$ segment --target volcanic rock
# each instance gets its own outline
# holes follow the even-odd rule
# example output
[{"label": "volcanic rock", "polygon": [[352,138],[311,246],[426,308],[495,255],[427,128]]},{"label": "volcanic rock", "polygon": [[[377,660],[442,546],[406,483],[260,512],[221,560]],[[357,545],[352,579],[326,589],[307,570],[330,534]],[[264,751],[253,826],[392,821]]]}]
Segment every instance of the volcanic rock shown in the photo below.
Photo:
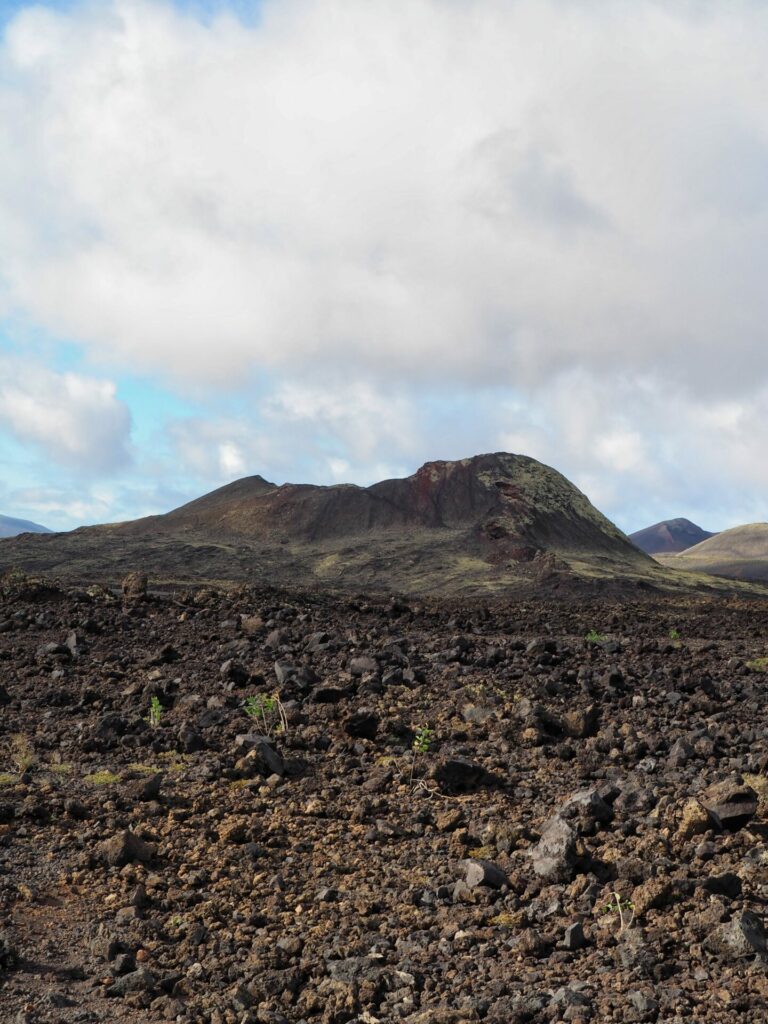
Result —
[{"label": "volcanic rock", "polygon": [[140,967],[134,971],[117,978],[106,990],[106,996],[118,997],[133,993],[153,991],[157,984],[157,980],[154,974],[146,968]]},{"label": "volcanic rock", "polygon": [[717,828],[733,831],[743,827],[753,818],[757,811],[758,799],[756,792],[739,778],[736,778],[710,786],[701,797],[700,801]]},{"label": "volcanic rock", "polygon": [[493,779],[484,767],[462,758],[450,758],[436,765],[433,771],[434,779],[445,793],[463,793],[470,792],[481,786],[492,784]]},{"label": "volcanic rock", "polygon": [[121,588],[123,596],[126,603],[136,603],[146,600],[148,585],[148,579],[146,574],[142,572],[132,571],[122,578]]},{"label": "volcanic rock", "polygon": [[754,956],[755,953],[762,954],[766,953],[766,934],[761,918],[751,911],[745,911],[727,923],[720,926],[707,938],[706,944],[709,948],[730,958],[740,958],[746,956]]},{"label": "volcanic rock", "polygon": [[[101,589],[0,591],[0,620],[14,623],[0,645],[2,683],[11,699],[1,710],[5,762],[0,783],[0,925],[24,970],[1,969],[0,1018],[199,1020],[208,1024],[350,1024],[357,1020],[404,1021],[450,1013],[487,1023],[675,1019],[711,1024],[762,1018],[766,995],[764,936],[759,924],[766,895],[768,803],[760,802],[747,828],[719,830],[699,800],[741,805],[763,792],[768,742],[762,718],[767,602],[656,593],[631,597],[599,585],[594,592],[532,598],[410,599],[407,613],[393,617],[390,596],[290,592],[260,587],[164,591],[132,609]],[[281,694],[288,727],[269,738],[218,671],[232,657],[248,668],[253,693],[268,693],[276,658],[297,667]],[[77,658],[37,660],[37,649],[77,633]],[[595,736],[568,735],[566,720],[599,707],[600,727]],[[618,654],[582,641],[593,627],[616,637]],[[182,655],[171,669],[145,663],[168,644]],[[365,654],[383,670],[350,677],[349,660]],[[310,691],[325,685],[342,690],[341,703],[315,703]],[[164,705],[161,727],[146,723],[149,698],[156,694]],[[415,733],[428,725],[433,742],[425,755],[413,751]],[[525,745],[519,733],[530,721],[544,742]],[[680,740],[694,751],[682,764],[669,763]],[[181,751],[188,726],[206,741]],[[262,623],[252,635],[238,628],[245,615]],[[75,1003],[73,1011],[52,1006],[50,993]],[[104,995],[115,984],[118,1003],[105,1010]],[[686,642],[668,644],[672,622]],[[724,793],[706,787],[721,778],[732,788]],[[263,642],[273,630],[281,632],[277,649]],[[545,641],[534,656],[525,653],[534,637]],[[464,715],[467,706],[493,713]]]},{"label": "volcanic rock", "polygon": [[708,812],[697,799],[689,799],[684,803],[675,839],[683,843],[688,842],[696,836],[704,833],[711,827],[712,823]]},{"label": "volcanic rock", "polygon": [[18,962],[18,955],[16,950],[5,933],[0,933],[0,970],[9,970],[14,968]]},{"label": "volcanic rock", "polygon": [[577,861],[577,833],[560,815],[554,815],[546,825],[538,842],[530,851],[534,872],[540,877],[550,882],[569,882],[575,876]]},{"label": "volcanic rock", "polygon": [[567,927],[564,934],[563,943],[566,949],[573,951],[583,948],[586,943],[583,926],[580,922],[577,921]]},{"label": "volcanic rock", "polygon": [[109,866],[114,867],[120,867],[133,862],[146,862],[151,860],[154,855],[154,850],[152,846],[142,840],[129,830],[125,830],[121,833],[103,841],[96,848],[97,856]]},{"label": "volcanic rock", "polygon": [[468,887],[473,888],[483,886],[498,889],[509,885],[509,880],[505,872],[496,865],[488,861],[480,859],[472,859],[467,862],[465,880]]},{"label": "volcanic rock", "polygon": [[265,775],[276,775],[281,776],[285,774],[285,764],[282,758],[273,747],[269,737],[257,734],[248,733],[238,735],[235,740],[235,748],[244,753],[248,763],[252,768],[254,774],[259,773]]},{"label": "volcanic rock", "polygon": [[353,737],[372,740],[376,737],[380,722],[379,717],[369,708],[361,708],[344,720],[344,729],[347,734]]}]

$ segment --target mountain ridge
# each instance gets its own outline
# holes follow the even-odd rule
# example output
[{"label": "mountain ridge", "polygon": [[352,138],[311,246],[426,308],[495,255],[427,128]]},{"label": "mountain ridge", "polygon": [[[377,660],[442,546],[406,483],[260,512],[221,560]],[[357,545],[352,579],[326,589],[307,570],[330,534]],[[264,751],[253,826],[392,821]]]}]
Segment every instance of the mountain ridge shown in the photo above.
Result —
[{"label": "mountain ridge", "polygon": [[0,514],[0,538],[11,538],[23,533],[48,534],[54,532],[43,525],[30,521]]},{"label": "mountain ridge", "polygon": [[712,575],[750,581],[768,581],[768,523],[759,522],[735,527],[717,534],[693,547],[677,554],[656,556],[660,563],[668,567],[687,571],[704,572]]},{"label": "mountain ridge", "polygon": [[704,530],[696,524],[685,518],[679,517],[674,519],[665,520],[633,533],[629,535],[629,539],[646,554],[653,555],[664,553],[676,553],[687,549],[716,535],[712,532]]},{"label": "mountain ridge", "polygon": [[377,482],[367,487],[350,484],[274,484],[257,475],[239,479],[167,513],[129,522],[81,528],[68,534],[27,537],[0,543],[0,565],[90,582],[97,580],[115,584],[125,572],[139,569],[170,585],[210,581],[273,583],[278,586],[430,593],[494,592],[536,585],[547,579],[553,586],[570,578],[641,578],[652,584],[664,579],[664,571],[592,505],[584,494],[556,470],[527,456],[496,452],[454,461],[430,461],[408,477]]}]

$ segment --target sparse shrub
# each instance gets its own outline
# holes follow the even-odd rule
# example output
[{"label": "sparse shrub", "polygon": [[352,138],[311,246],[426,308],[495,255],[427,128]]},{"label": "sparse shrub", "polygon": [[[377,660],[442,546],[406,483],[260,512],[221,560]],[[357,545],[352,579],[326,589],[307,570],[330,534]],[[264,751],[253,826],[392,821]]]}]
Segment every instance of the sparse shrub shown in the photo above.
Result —
[{"label": "sparse shrub", "polygon": [[425,758],[428,754],[434,737],[434,731],[427,727],[419,727],[416,730],[412,746],[412,757],[411,770],[409,784],[412,788],[417,757]]},{"label": "sparse shrub", "polygon": [[286,713],[278,694],[260,694],[247,697],[244,704],[244,710],[249,717],[255,720],[261,720],[264,726],[265,734],[270,737],[278,733],[286,734],[288,725]]},{"label": "sparse shrub", "polygon": [[672,628],[669,632],[669,639],[674,642],[680,640],[680,633],[676,628]]},{"label": "sparse shrub", "polygon": [[596,645],[602,643],[607,638],[594,629],[591,629],[586,635],[584,639],[589,644],[594,644]]},{"label": "sparse shrub", "polygon": [[150,702],[150,707],[148,719],[149,725],[153,728],[160,728],[163,711],[163,707],[158,697],[153,695]]},{"label": "sparse shrub", "polygon": [[630,928],[634,920],[635,912],[634,904],[630,901],[621,897],[615,890],[611,895],[609,900],[601,909],[603,914],[608,915],[618,914],[620,925],[618,934],[621,936]]},{"label": "sparse shrub", "polygon": [[28,737],[22,734],[16,734],[11,737],[10,752],[11,759],[19,774],[23,774],[31,769],[35,763],[36,759],[33,747]]}]

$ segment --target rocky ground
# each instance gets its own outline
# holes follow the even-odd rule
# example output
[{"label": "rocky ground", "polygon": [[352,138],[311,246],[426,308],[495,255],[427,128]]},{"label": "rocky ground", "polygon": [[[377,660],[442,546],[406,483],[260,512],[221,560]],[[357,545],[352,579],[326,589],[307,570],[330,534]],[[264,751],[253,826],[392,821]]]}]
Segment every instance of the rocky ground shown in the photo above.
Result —
[{"label": "rocky ground", "polygon": [[248,590],[144,596],[141,578],[130,580],[125,597],[98,588],[66,592],[15,576],[4,581],[0,613],[0,1020],[12,1022],[342,1022],[435,1024],[586,1021],[764,1021],[768,979],[764,918],[768,893],[768,659],[768,602],[666,597],[458,604],[337,598]]}]

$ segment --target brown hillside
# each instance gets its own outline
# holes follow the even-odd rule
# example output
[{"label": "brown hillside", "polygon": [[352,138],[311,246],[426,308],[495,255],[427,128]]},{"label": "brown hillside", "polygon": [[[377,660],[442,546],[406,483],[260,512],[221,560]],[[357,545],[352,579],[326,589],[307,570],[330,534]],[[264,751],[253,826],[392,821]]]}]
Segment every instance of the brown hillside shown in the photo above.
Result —
[{"label": "brown hillside", "polygon": [[0,565],[57,573],[69,577],[117,580],[122,572],[139,567],[168,582],[210,579],[268,582],[289,586],[321,584],[328,587],[444,593],[471,590],[495,590],[523,584],[546,573],[662,579],[665,573],[642,553],[561,474],[526,456],[497,453],[451,462],[429,462],[408,478],[385,481],[366,488],[354,486],[274,485],[257,476],[238,480],[165,515],[40,538],[23,538],[0,545]]},{"label": "brown hillside", "polygon": [[667,566],[684,570],[740,579],[762,581],[768,580],[768,523],[755,523],[733,528],[722,532],[680,554],[660,557],[659,561]]}]

